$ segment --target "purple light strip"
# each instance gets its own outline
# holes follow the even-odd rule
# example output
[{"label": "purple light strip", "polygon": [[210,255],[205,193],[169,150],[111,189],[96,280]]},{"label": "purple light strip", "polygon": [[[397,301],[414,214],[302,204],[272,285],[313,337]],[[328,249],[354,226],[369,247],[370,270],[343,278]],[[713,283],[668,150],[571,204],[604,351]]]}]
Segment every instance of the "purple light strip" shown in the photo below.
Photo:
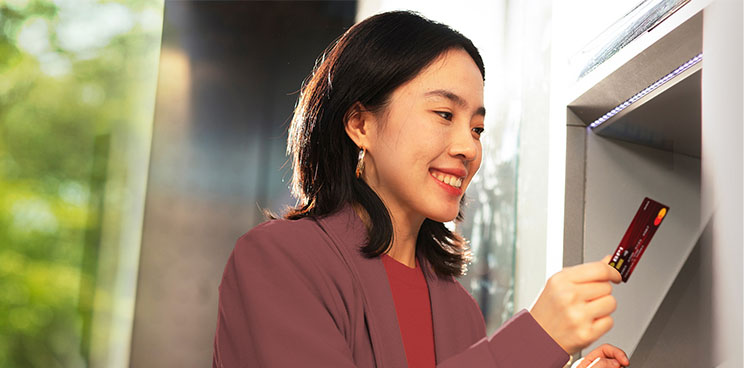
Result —
[{"label": "purple light strip", "polygon": [[590,124],[589,128],[594,129],[596,128],[632,104],[650,93],[680,74],[687,70],[701,61],[703,57],[702,52],[677,68],[673,71],[633,96]]}]

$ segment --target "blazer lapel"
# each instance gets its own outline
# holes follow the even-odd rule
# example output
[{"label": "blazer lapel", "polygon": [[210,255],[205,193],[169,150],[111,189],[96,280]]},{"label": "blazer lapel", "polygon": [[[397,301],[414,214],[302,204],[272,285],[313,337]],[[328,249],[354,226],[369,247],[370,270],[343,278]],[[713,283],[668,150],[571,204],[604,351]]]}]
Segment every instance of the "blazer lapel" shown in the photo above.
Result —
[{"label": "blazer lapel", "polygon": [[432,317],[432,326],[434,338],[436,362],[441,363],[443,357],[447,357],[451,354],[450,349],[451,341],[452,337],[447,335],[448,327],[450,322],[456,315],[440,302],[446,298],[446,289],[447,285],[434,274],[433,270],[430,269],[427,261],[421,257],[419,261],[421,265],[427,265],[427,272],[425,272],[428,287]]},{"label": "blazer lapel", "polygon": [[339,211],[329,216],[319,219],[318,222],[334,243],[341,257],[347,264],[352,275],[358,282],[361,288],[370,336],[376,361],[378,367],[407,367],[407,361],[397,318],[394,302],[387,275],[380,257],[368,258],[363,255],[360,250],[367,242],[366,228],[351,206],[347,205]]},{"label": "blazer lapel", "polygon": [[445,277],[441,278],[436,275],[427,260],[423,257],[419,257],[420,264],[425,265],[425,275],[428,285],[432,317],[432,322],[435,346],[436,362],[438,364],[464,350],[481,338],[485,336],[485,325],[480,311],[472,299],[462,288],[454,277]]}]

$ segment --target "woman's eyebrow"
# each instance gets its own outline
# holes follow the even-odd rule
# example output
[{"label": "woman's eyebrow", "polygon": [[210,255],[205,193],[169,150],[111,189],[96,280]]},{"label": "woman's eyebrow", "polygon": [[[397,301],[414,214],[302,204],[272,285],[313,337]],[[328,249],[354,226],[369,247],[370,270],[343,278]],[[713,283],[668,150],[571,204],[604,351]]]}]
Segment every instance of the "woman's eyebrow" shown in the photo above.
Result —
[{"label": "woman's eyebrow", "polygon": [[[463,98],[452,92],[447,90],[439,89],[431,91],[425,93],[424,96],[429,97],[443,97],[453,102],[459,106],[463,107],[467,107],[467,102]],[[485,116],[485,111],[486,113],[485,107],[481,106],[476,110],[475,114],[478,115]]]}]

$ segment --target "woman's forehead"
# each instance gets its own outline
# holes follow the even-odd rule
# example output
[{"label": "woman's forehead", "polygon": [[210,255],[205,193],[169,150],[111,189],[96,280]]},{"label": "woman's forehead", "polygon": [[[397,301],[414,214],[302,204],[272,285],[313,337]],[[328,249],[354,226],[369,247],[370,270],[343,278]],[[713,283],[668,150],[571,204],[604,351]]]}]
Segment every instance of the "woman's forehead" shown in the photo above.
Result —
[{"label": "woman's forehead", "polygon": [[[422,97],[433,99],[445,98],[457,102],[464,102],[468,104],[482,104],[483,88],[483,80],[479,69],[470,56],[464,50],[454,49],[446,52],[425,68],[415,77],[403,86],[410,93]],[[479,101],[470,101],[474,99]]]},{"label": "woman's forehead", "polygon": [[485,115],[485,110],[483,106],[483,84],[477,67],[473,64],[476,75],[470,74],[462,68],[443,69],[435,73],[421,73],[415,78],[397,89],[392,95],[392,100],[401,102],[406,101],[413,103],[415,101],[422,103],[444,103],[451,104],[458,108],[474,110],[474,114]]}]

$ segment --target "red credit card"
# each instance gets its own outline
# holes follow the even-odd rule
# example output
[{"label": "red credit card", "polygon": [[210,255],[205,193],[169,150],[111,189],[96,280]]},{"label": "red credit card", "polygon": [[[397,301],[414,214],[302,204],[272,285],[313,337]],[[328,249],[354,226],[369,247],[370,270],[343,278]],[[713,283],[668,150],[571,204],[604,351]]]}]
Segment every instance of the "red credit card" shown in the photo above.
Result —
[{"label": "red credit card", "polygon": [[627,282],[630,276],[662,221],[668,213],[669,207],[646,197],[643,201],[615,252],[609,264],[620,272],[623,282]]}]

